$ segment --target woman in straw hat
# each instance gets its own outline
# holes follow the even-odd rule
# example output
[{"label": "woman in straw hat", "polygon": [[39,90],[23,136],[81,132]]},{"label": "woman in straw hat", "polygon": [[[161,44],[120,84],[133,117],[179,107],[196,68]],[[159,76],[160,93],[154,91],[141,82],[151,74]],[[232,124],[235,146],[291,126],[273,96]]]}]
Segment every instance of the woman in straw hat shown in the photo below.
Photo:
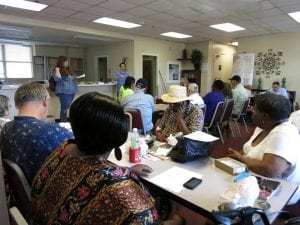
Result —
[{"label": "woman in straw hat", "polygon": [[169,103],[169,107],[167,108],[161,121],[158,126],[155,130],[155,134],[157,138],[157,140],[162,141],[166,141],[166,138],[172,135],[174,136],[181,132],[185,135],[195,131],[201,131],[203,127],[203,123],[204,119],[202,111],[197,107],[190,103],[189,98],[187,95],[187,88],[179,85],[171,85],[168,92],[160,97],[165,102]]}]

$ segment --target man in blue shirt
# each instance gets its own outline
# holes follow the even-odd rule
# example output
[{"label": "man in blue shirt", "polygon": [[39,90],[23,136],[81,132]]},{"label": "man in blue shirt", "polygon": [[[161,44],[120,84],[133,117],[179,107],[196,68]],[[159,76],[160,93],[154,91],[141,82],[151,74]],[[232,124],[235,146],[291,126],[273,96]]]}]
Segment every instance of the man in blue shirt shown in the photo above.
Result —
[{"label": "man in blue shirt", "polygon": [[278,95],[281,95],[287,98],[288,100],[289,96],[289,95],[286,89],[281,87],[280,88],[280,83],[277,81],[276,81],[272,83],[272,87],[268,92]]},{"label": "man in blue shirt", "polygon": [[147,80],[143,79],[139,79],[136,83],[136,89],[135,93],[124,98],[124,102],[123,100],[122,105],[123,106],[125,110],[131,108],[138,108],[141,112],[146,133],[152,132],[151,131],[153,127],[152,119],[152,115],[154,111],[154,101],[153,96],[149,95],[150,94],[145,94],[146,90],[147,90],[148,84]]},{"label": "man in blue shirt", "polygon": [[120,63],[120,71],[116,72],[113,77],[113,79],[117,81],[116,89],[117,91],[117,98],[119,95],[120,89],[124,84],[125,80],[128,76],[128,73],[126,71],[126,64],[124,63]]},{"label": "man in blue shirt", "polygon": [[21,85],[17,90],[14,98],[16,107],[18,108],[19,112],[17,116],[15,116],[14,120],[6,124],[3,129],[0,138],[0,148],[4,159],[5,157],[17,163],[21,168],[30,184],[41,165],[51,152],[66,140],[73,137],[72,133],[66,129],[61,127],[55,123],[47,123],[42,120],[46,119],[48,113],[49,99],[50,99],[48,91],[43,85],[36,82],[32,82]]}]

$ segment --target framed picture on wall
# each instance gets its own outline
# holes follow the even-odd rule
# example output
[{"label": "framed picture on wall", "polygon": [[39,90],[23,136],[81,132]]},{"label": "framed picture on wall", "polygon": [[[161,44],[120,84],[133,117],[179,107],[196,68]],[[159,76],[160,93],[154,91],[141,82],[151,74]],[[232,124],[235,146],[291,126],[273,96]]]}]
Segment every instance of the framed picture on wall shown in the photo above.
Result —
[{"label": "framed picture on wall", "polygon": [[167,82],[170,83],[179,83],[180,80],[180,76],[181,66],[179,62],[168,62],[167,73]]}]

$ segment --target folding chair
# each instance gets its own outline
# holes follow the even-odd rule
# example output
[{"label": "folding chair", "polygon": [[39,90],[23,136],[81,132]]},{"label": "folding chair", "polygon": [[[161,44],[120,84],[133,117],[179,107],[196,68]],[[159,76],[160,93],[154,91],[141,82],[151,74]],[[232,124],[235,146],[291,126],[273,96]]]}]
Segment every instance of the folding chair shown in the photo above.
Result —
[{"label": "folding chair", "polygon": [[213,127],[217,127],[218,132],[222,143],[224,144],[223,136],[221,130],[219,125],[218,127],[218,125],[223,114],[224,108],[224,102],[219,102],[216,107],[214,113],[210,122],[207,126],[205,125],[204,124],[204,129],[205,129],[207,133],[209,133],[209,129]]},{"label": "folding chair", "polygon": [[128,124],[128,131],[132,131],[132,116],[129,112],[125,112],[126,117]]},{"label": "folding chair", "polygon": [[12,222],[12,224],[10,225],[28,225],[27,221],[25,219],[17,207],[13,206],[15,207],[10,208],[9,211]]},{"label": "folding chair", "polygon": [[5,171],[6,172],[9,185],[12,190],[14,198],[15,198],[17,206],[26,219],[29,219],[31,206],[31,189],[29,184],[23,172],[18,165],[14,162],[8,159],[3,158],[3,164]]},{"label": "folding chair", "polygon": [[249,133],[249,131],[246,123],[245,118],[249,104],[250,100],[249,98],[245,100],[243,105],[242,106],[241,110],[238,115],[232,114],[232,118],[231,116],[232,121],[234,121],[240,137],[241,137],[241,133],[238,125],[238,120],[242,119],[243,123],[245,127],[246,132]]},{"label": "folding chair", "polygon": [[222,129],[223,122],[227,121],[229,127],[231,131],[232,136],[234,137],[234,133],[231,125],[231,121],[229,120],[231,120],[234,104],[234,100],[232,99],[228,99],[225,103],[224,111],[221,117],[220,122],[216,125],[220,126],[221,131]]},{"label": "folding chair", "polygon": [[4,170],[2,165],[2,161],[1,154],[0,155],[0,213],[0,220],[2,225],[8,225],[10,224],[8,212],[8,208],[7,204],[5,188],[4,175]]},{"label": "folding chair", "polygon": [[141,110],[140,112],[140,109],[136,108],[128,108],[130,109],[126,109],[126,112],[131,114],[132,118],[132,128],[136,128],[138,129],[140,133],[145,134],[146,134],[146,132],[144,126]]}]

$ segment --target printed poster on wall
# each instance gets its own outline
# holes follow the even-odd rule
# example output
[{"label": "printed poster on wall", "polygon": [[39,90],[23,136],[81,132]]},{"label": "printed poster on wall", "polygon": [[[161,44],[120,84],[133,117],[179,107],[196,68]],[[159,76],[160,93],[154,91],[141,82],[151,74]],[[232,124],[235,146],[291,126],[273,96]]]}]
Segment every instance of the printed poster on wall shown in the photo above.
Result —
[{"label": "printed poster on wall", "polygon": [[255,53],[237,53],[239,54],[234,54],[233,59],[233,70],[232,75],[238,75],[240,76],[242,80],[242,84],[245,86],[252,86],[254,71]]}]

